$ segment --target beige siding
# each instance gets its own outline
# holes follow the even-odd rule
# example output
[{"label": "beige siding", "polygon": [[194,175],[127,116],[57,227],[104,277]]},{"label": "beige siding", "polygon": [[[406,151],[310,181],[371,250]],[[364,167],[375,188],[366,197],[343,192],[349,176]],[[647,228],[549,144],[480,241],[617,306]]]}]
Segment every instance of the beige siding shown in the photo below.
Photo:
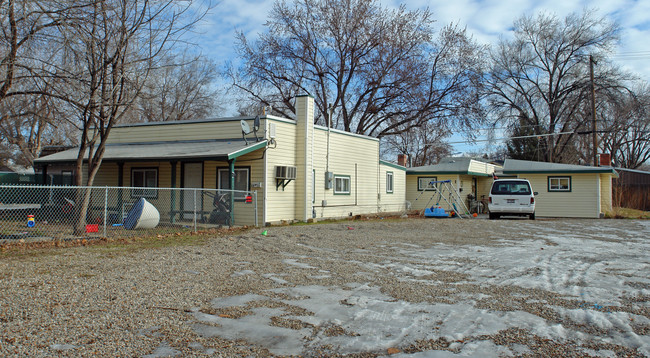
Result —
[{"label": "beige siding", "polygon": [[[418,191],[418,177],[435,177],[437,181],[451,180],[451,185],[452,183],[457,190],[461,180],[459,175],[451,174],[436,175],[434,174],[408,174],[406,177],[406,199],[411,205],[411,209],[416,210],[423,210],[427,207],[437,205],[442,207],[446,210],[451,209],[444,199],[449,200],[449,193],[447,190],[443,190],[444,198],[439,198],[439,195],[433,191]],[[471,188],[471,181],[468,186]]]},{"label": "beige siding", "polygon": [[296,124],[282,121],[273,120],[269,120],[269,123],[273,123],[276,128],[276,145],[269,147],[266,151],[267,164],[266,175],[266,213],[265,222],[278,222],[282,220],[293,220],[296,216],[296,184],[293,180],[283,190],[282,187],[276,189],[275,166],[296,166]]},{"label": "beige siding", "polygon": [[[116,127],[112,129],[109,138],[108,143],[135,143],[165,141],[188,140],[219,139],[223,139],[242,138],[240,120],[231,120],[229,121],[217,121],[197,123],[186,123],[153,125],[146,125],[123,127]],[[260,131],[257,136],[264,137],[264,132]],[[249,123],[252,129],[253,124],[252,120]]]},{"label": "beige siding", "polygon": [[[328,167],[327,148],[327,131],[318,127],[315,132],[314,149],[314,166],[316,183],[315,187],[316,191],[314,207],[318,218],[337,217],[351,215],[374,213],[378,211],[378,191],[379,143],[376,141],[332,131],[330,137],[329,171],[335,175],[350,176],[350,194],[334,194],[334,188],[325,190],[325,173]],[[325,206],[322,201],[326,201]]]},{"label": "beige siding", "polygon": [[491,188],[493,182],[493,178],[491,177],[478,177],[478,186],[477,191],[478,199],[486,201],[488,199]]},{"label": "beige siding", "polygon": [[[379,179],[380,183],[379,192],[379,206],[378,210],[381,212],[400,212],[405,210],[406,180],[406,174],[405,170],[396,168],[386,165],[380,163],[380,172]],[[387,193],[386,190],[387,172],[392,172],[393,176],[393,193]]]},{"label": "beige siding", "polygon": [[612,174],[600,174],[601,204],[601,212],[604,214],[612,212]]},{"label": "beige siding", "polygon": [[[468,204],[467,197],[468,195],[472,194],[472,183],[473,185],[472,178],[474,177],[467,175],[459,175],[460,181],[459,180],[460,185],[456,187],[458,188],[459,196],[462,200],[463,204],[466,208]],[[462,207],[459,207],[458,210],[462,210]]]},{"label": "beige siding", "polygon": [[[530,180],[533,191],[538,192],[536,199],[536,215],[542,217],[575,217],[598,218],[600,213],[599,206],[599,198],[600,192],[599,183],[599,174],[563,174],[521,174],[517,177]],[[549,192],[548,187],[548,177],[571,177],[571,192]]]}]

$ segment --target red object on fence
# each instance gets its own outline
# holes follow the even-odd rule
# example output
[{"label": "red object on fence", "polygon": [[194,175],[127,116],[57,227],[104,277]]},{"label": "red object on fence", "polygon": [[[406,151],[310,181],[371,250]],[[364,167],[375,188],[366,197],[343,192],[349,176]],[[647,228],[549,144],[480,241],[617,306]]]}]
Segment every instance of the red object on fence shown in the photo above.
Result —
[{"label": "red object on fence", "polygon": [[86,233],[91,233],[98,232],[99,230],[99,225],[97,224],[87,224],[86,227]]},{"label": "red object on fence", "polygon": [[245,199],[245,203],[252,203],[252,197],[251,195],[247,195]]}]

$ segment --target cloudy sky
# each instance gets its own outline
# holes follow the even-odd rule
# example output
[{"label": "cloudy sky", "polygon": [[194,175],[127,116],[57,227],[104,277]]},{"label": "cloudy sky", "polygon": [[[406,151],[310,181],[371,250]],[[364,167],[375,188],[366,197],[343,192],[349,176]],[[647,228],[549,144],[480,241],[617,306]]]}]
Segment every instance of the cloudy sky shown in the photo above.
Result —
[{"label": "cloudy sky", "polygon": [[[612,54],[612,60],[638,75],[643,81],[650,82],[650,0],[542,0],[411,0],[405,1],[381,0],[383,6],[396,7],[403,3],[411,10],[428,7],[433,12],[438,24],[442,26],[454,21],[465,27],[480,43],[491,44],[496,43],[500,37],[509,38],[514,20],[525,14],[534,14],[540,11],[548,11],[562,17],[572,12],[579,12],[586,8],[595,9],[600,16],[606,16],[615,21],[622,27],[620,45],[616,52]],[[273,2],[272,0],[222,0],[212,9],[199,29],[196,40],[204,54],[213,59],[219,65],[228,60],[236,60],[234,49],[234,35],[237,30],[242,31],[250,38],[255,38],[256,34],[264,31],[264,24]],[[480,143],[473,146],[461,144],[455,145],[456,150],[479,150],[485,145]]]}]

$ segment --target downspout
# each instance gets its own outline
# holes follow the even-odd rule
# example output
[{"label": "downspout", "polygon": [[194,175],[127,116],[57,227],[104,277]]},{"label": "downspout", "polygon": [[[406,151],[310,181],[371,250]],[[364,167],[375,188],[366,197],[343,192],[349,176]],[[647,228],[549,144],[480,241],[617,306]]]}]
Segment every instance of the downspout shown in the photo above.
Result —
[{"label": "downspout", "polygon": [[230,226],[234,226],[234,198],[235,192],[234,194],[235,180],[235,163],[236,159],[234,158],[228,161],[229,165],[230,177],[230,187],[231,191],[230,200]]},{"label": "downspout", "polygon": [[330,132],[331,126],[331,118],[333,114],[333,107],[330,106],[329,111],[327,127],[327,142],[326,163],[326,172],[329,172],[329,165],[330,145],[330,136],[331,130]]},{"label": "downspout", "polygon": [[[263,159],[263,173],[264,171],[263,180],[263,189],[262,187],[263,193],[262,198],[263,202],[262,213],[262,222],[264,226],[266,225],[267,211],[267,199],[268,169],[268,156],[265,155]],[[264,120],[265,122],[265,138],[269,139],[269,122],[267,117],[265,116]],[[268,143],[267,146],[268,149]],[[259,195],[258,198],[259,201]]]},{"label": "downspout", "polygon": [[[311,156],[309,172],[312,181],[311,185],[308,186],[312,192],[314,191],[315,187],[314,183],[315,181],[314,168],[314,149],[315,131],[312,126],[311,147]],[[309,205],[310,210],[307,217],[315,218],[316,217],[314,209],[314,200],[312,200],[315,196],[315,192],[313,192],[306,198],[310,204]]]}]

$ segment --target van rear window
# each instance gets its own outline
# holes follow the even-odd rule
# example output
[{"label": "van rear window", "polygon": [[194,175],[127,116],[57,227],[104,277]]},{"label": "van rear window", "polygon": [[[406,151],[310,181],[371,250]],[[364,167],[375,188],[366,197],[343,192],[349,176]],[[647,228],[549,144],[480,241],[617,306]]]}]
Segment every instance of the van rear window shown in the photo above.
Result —
[{"label": "van rear window", "polygon": [[491,194],[496,195],[531,195],[531,190],[529,185],[527,182],[517,181],[500,181],[494,183],[491,190]]}]

